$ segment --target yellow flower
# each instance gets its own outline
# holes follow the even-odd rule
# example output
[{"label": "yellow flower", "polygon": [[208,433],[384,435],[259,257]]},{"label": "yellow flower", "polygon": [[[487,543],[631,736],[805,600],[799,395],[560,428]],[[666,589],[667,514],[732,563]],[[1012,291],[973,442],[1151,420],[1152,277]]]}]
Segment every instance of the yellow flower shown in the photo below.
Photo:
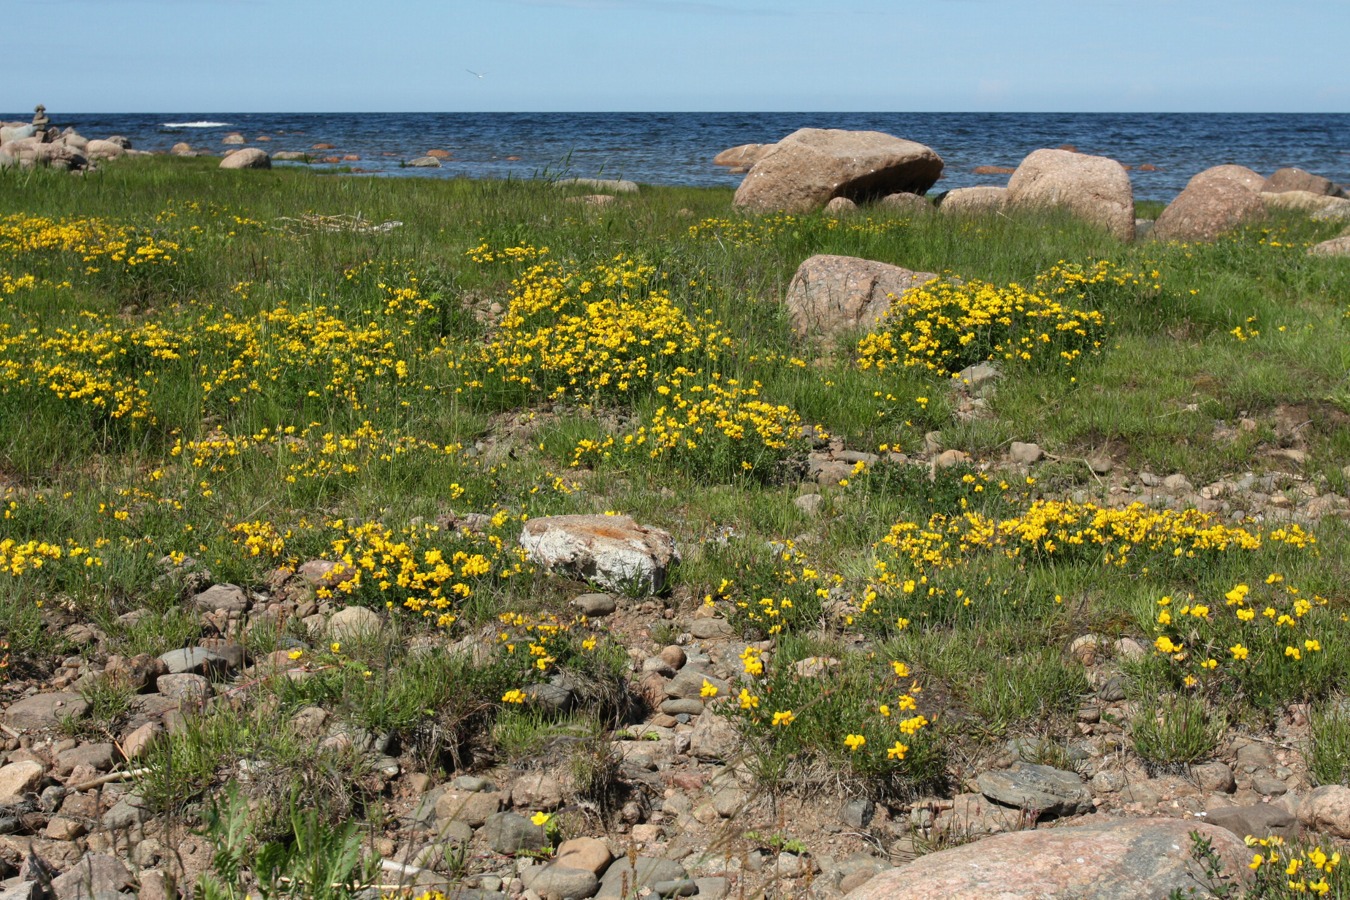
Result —
[{"label": "yellow flower", "polygon": [[848,734],[844,740],[844,744],[851,752],[855,752],[863,747],[866,743],[866,739],[863,735],[855,734]]},{"label": "yellow flower", "polygon": [[897,740],[893,746],[888,750],[887,755],[888,759],[903,760],[910,747]]},{"label": "yellow flower", "polygon": [[294,660],[300,659],[303,655],[303,650],[299,649],[296,649],[289,652],[288,655],[289,659]]},{"label": "yellow flower", "polygon": [[771,724],[774,727],[785,727],[791,725],[795,719],[795,715],[792,711],[774,711]]},{"label": "yellow flower", "polygon": [[334,642],[330,643],[330,651],[334,654],[340,653],[341,647],[340,642]]},{"label": "yellow flower", "polygon": [[1155,647],[1158,652],[1170,654],[1180,652],[1183,647],[1174,643],[1167,635],[1162,635],[1157,638],[1155,642]]},{"label": "yellow flower", "polygon": [[540,811],[531,816],[530,821],[537,826],[543,827],[549,822],[552,817],[547,813]]},{"label": "yellow flower", "polygon": [[1245,660],[1249,654],[1249,649],[1239,643],[1229,648],[1234,658],[1238,660]]},{"label": "yellow flower", "polygon": [[719,690],[718,688],[706,679],[704,678],[700,692],[700,696],[705,699],[714,697],[718,694]]},{"label": "yellow flower", "polygon": [[892,661],[891,666],[896,676],[902,678],[910,676],[910,671],[908,667],[904,662]]},{"label": "yellow flower", "polygon": [[739,695],[739,705],[741,709],[746,710],[757,708],[759,704],[759,698],[751,693],[746,689],[742,688]]},{"label": "yellow flower", "polygon": [[523,691],[517,689],[513,689],[506,692],[502,697],[502,702],[517,704],[523,704],[527,698]]}]

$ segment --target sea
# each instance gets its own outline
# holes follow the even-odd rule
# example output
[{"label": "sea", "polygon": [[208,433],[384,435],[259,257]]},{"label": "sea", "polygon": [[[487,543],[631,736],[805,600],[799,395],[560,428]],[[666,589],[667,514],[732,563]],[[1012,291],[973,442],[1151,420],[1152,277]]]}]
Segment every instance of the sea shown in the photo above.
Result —
[{"label": "sea", "polygon": [[[74,127],[86,137],[126,136],[138,150],[166,151],[179,141],[217,154],[227,148],[221,140],[233,131],[270,152],[293,150],[341,160],[319,164],[389,177],[511,179],[580,177],[630,180],[655,185],[736,187],[742,177],[711,162],[722,149],[749,143],[772,143],[801,127],[874,130],[926,144],[944,158],[944,175],[932,192],[975,185],[1006,183],[1007,174],[975,174],[980,166],[1012,167],[1038,148],[1068,146],[1084,153],[1111,157],[1130,167],[1136,199],[1170,201],[1194,173],[1218,164],[1237,163],[1265,174],[1290,165],[1350,185],[1350,114],[1090,113],[709,112],[523,113],[171,113],[65,114],[50,110],[53,125]],[[434,149],[451,153],[439,169],[409,168],[405,163]],[[0,119],[25,120],[32,114],[13,114]],[[331,144],[333,149],[311,150],[318,143]]]}]

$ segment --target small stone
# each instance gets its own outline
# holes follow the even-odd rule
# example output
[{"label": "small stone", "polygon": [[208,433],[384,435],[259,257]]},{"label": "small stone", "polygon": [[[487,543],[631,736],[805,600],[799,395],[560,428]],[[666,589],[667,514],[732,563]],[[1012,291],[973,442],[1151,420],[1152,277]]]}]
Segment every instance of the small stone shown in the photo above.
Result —
[{"label": "small stone", "polygon": [[1095,664],[1100,647],[1100,640],[1095,634],[1085,634],[1073,640],[1068,648],[1071,656],[1084,666],[1091,666]]},{"label": "small stone", "polygon": [[248,610],[250,603],[247,593],[239,586],[232,584],[216,584],[195,595],[192,601],[194,606],[198,609],[205,612],[244,612]]},{"label": "small stone", "polygon": [[727,696],[730,688],[727,682],[708,673],[686,667],[667,682],[664,688],[667,697],[682,699],[702,699],[705,683],[718,690],[716,696]]},{"label": "small stone", "polygon": [[586,837],[569,839],[558,846],[555,858],[555,864],[562,866],[589,871],[598,876],[608,867],[613,857],[604,841],[596,838]]},{"label": "small stone", "polygon": [[1114,465],[1111,459],[1107,457],[1095,456],[1087,459],[1087,464],[1091,472],[1096,475],[1103,476],[1111,473],[1113,469]]},{"label": "small stone", "polygon": [[687,658],[685,651],[680,647],[676,645],[668,645],[662,649],[658,655],[667,664],[674,670],[678,671],[686,664]]},{"label": "small stone", "polygon": [[831,657],[811,656],[797,661],[794,665],[795,673],[801,678],[814,678],[831,669],[840,665],[840,660]]},{"label": "small stone", "polygon": [[483,825],[490,817],[498,813],[506,798],[500,793],[459,791],[450,790],[441,794],[435,803],[436,816],[440,819],[448,819],[462,821],[476,827]]},{"label": "small stone", "polygon": [[818,515],[824,500],[823,496],[818,493],[808,493],[795,498],[793,502],[797,509],[806,515],[814,517]]},{"label": "small stone", "polygon": [[115,760],[115,749],[113,743],[102,742],[81,745],[75,748],[56,754],[56,769],[59,774],[69,774],[75,767],[83,765],[99,772],[105,772],[111,769]]},{"label": "small stone", "polygon": [[1125,680],[1121,675],[1113,675],[1104,682],[1098,689],[1098,697],[1104,702],[1111,703],[1126,699]]},{"label": "small stone", "polygon": [[[697,887],[688,877],[688,873],[678,862],[655,857],[640,855],[631,859],[621,859],[607,869],[603,878],[598,896],[602,898],[611,898],[640,896],[643,889],[650,887],[659,894],[658,885],[673,891],[679,888],[679,883],[687,882],[691,891]],[[630,893],[621,894],[625,887]],[[662,896],[675,896],[673,892]]]},{"label": "small stone", "polygon": [[717,791],[713,796],[712,801],[713,808],[721,818],[732,818],[744,812],[749,799],[746,793],[737,787],[728,787]]},{"label": "small stone", "polygon": [[65,719],[78,720],[88,712],[89,704],[79,694],[57,692],[40,694],[17,701],[9,706],[4,713],[4,720],[11,727],[18,730],[36,730],[58,728]]},{"label": "small stone", "polygon": [[693,621],[690,625],[690,633],[696,638],[702,640],[733,637],[736,632],[724,618],[701,618]]},{"label": "small stone", "polygon": [[547,811],[557,809],[563,803],[563,789],[559,779],[550,773],[542,772],[530,772],[518,778],[512,786],[510,793],[511,804],[519,808]]},{"label": "small stone", "polygon": [[201,675],[184,673],[164,675],[156,681],[159,694],[185,704],[200,704],[213,695],[212,687],[208,679]]},{"label": "small stone", "polygon": [[164,727],[158,722],[149,722],[138,727],[122,740],[122,749],[128,760],[136,760],[143,756],[152,742],[164,732]]},{"label": "small stone", "polygon": [[1162,480],[1162,487],[1169,492],[1178,494],[1191,492],[1195,489],[1192,484],[1186,476],[1181,474],[1174,474],[1168,476]]},{"label": "small stone", "polygon": [[695,896],[702,900],[723,900],[730,895],[731,883],[727,877],[721,876],[711,876],[696,879],[696,888]]},{"label": "small stone", "polygon": [[1027,443],[1015,441],[1011,443],[1009,454],[1012,461],[1020,465],[1031,465],[1043,459],[1045,454],[1042,448],[1034,443]]},{"label": "small stone", "polygon": [[540,897],[579,898],[587,898],[593,896],[599,888],[599,881],[596,874],[589,870],[560,865],[556,862],[545,867],[529,881],[529,889]]},{"label": "small stone", "polygon": [[140,798],[135,795],[129,795],[120,800],[104,813],[101,820],[104,827],[114,831],[125,830],[135,825],[139,825],[147,820],[148,815],[141,805]]},{"label": "small stone", "polygon": [[1263,838],[1274,835],[1291,840],[1298,837],[1300,831],[1298,819],[1286,809],[1276,804],[1259,803],[1254,805],[1221,807],[1209,810],[1205,814],[1205,821],[1230,831],[1241,838],[1252,836]]},{"label": "small stone", "polygon": [[296,574],[309,584],[317,587],[332,588],[352,580],[356,574],[356,570],[345,566],[339,567],[339,563],[329,560],[317,559],[307,561],[298,567]]},{"label": "small stone", "polygon": [[336,641],[353,640],[377,634],[381,628],[381,618],[373,611],[364,607],[352,606],[339,610],[328,620],[327,627],[328,634]]},{"label": "small stone", "polygon": [[614,613],[617,608],[617,602],[613,596],[605,593],[587,593],[574,598],[572,602],[573,607],[589,618],[600,618]]},{"label": "small stone", "polygon": [[672,698],[663,701],[659,708],[661,712],[669,716],[677,716],[681,715],[698,716],[704,711],[703,701],[695,698],[685,699]]},{"label": "small stone", "polygon": [[0,806],[16,804],[21,802],[25,794],[35,791],[45,772],[45,768],[41,763],[34,761],[19,761],[0,767]]},{"label": "small stone", "polygon": [[548,845],[548,840],[542,827],[533,823],[530,819],[512,812],[499,812],[489,816],[481,829],[490,848],[496,852],[511,855],[527,850],[540,850]]},{"label": "small stone", "polygon": [[191,647],[168,652],[160,656],[159,660],[166,668],[169,675],[177,675],[190,673],[218,677],[224,675],[228,669],[228,658],[200,647]]},{"label": "small stone", "polygon": [[660,897],[694,896],[697,892],[698,886],[694,879],[684,878],[653,882],[651,886],[653,893]]},{"label": "small stone", "polygon": [[488,779],[479,776],[467,775],[460,775],[451,781],[451,787],[461,791],[478,792],[491,792],[496,790],[494,783]]},{"label": "small stone", "polygon": [[86,826],[80,821],[62,816],[55,816],[50,819],[44,832],[47,838],[60,841],[70,841],[82,836],[87,832]]},{"label": "small stone", "polygon": [[840,809],[840,819],[843,824],[851,828],[860,829],[867,827],[870,823],[873,817],[876,805],[871,801],[864,798],[860,798],[848,802]]},{"label": "small stone", "polygon": [[705,713],[696,720],[693,732],[689,736],[688,753],[698,759],[725,760],[732,759],[743,750],[741,739],[735,725],[725,717],[711,713]]},{"label": "small stone", "polygon": [[572,705],[575,698],[574,691],[570,688],[562,685],[545,682],[528,684],[523,690],[531,703],[543,709],[556,712],[566,712]]},{"label": "small stone", "polygon": [[971,459],[969,455],[963,451],[951,449],[942,452],[934,458],[934,464],[936,468],[942,469],[969,464]]},{"label": "small stone", "polygon": [[1252,777],[1251,781],[1252,789],[1265,796],[1281,796],[1287,792],[1288,788],[1283,780],[1264,774],[1257,774]]},{"label": "small stone", "polygon": [[54,895],[62,900],[101,900],[105,897],[118,895],[121,891],[129,889],[134,885],[134,879],[124,865],[115,857],[109,855],[89,853],[52,881],[51,887]]},{"label": "small stone", "polygon": [[1091,793],[1078,774],[1048,766],[1018,762],[1006,770],[981,773],[977,778],[980,791],[990,800],[1016,808],[1036,811],[1048,817],[1072,815],[1089,811],[1093,808]]},{"label": "small stone", "polygon": [[1191,778],[1202,791],[1214,792],[1231,793],[1236,789],[1236,785],[1233,772],[1227,764],[1219,761],[1192,765],[1190,769]]}]

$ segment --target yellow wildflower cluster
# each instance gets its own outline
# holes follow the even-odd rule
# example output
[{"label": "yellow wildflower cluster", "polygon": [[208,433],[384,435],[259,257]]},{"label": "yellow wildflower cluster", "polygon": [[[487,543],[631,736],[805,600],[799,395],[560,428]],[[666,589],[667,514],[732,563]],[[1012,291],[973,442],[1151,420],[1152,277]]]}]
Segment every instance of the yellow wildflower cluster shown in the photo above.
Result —
[{"label": "yellow wildflower cluster", "polygon": [[102,266],[110,264],[128,268],[174,264],[178,253],[191,251],[175,242],[142,234],[133,228],[90,217],[52,219],[44,217],[13,214],[0,218],[0,253],[16,255],[75,253],[84,265],[86,275],[98,272]]},{"label": "yellow wildflower cluster", "polygon": [[[724,577],[716,589],[705,595],[704,602],[708,605],[722,604],[728,618],[737,629],[754,631],[770,637],[780,634],[800,623],[817,621],[824,601],[845,582],[841,575],[825,572],[814,566],[791,539],[776,549],[770,565],[743,573],[743,583]],[[743,657],[747,673],[757,675],[758,655],[747,659]]]},{"label": "yellow wildflower cluster", "polygon": [[1176,679],[1187,688],[1220,689],[1229,686],[1241,691],[1248,699],[1262,704],[1274,700],[1309,699],[1334,678],[1334,623],[1327,599],[1317,594],[1307,596],[1276,571],[1254,587],[1241,582],[1224,593],[1221,602],[1164,596],[1157,601],[1155,652],[1168,658]]},{"label": "yellow wildflower cluster", "polygon": [[286,540],[292,533],[288,530],[282,533],[271,522],[260,520],[249,522],[242,522],[229,526],[228,530],[231,534],[235,543],[245,549],[250,557],[265,556],[272,559],[279,559],[285,552]]},{"label": "yellow wildflower cluster", "polygon": [[[1069,501],[1036,500],[1021,515],[999,520],[972,511],[959,516],[933,515],[924,526],[910,521],[895,524],[877,546],[921,569],[953,568],[965,562],[972,553],[994,551],[1010,556],[1087,558],[1124,569],[1138,553],[1161,559],[1193,559],[1201,555],[1260,549],[1264,539],[1300,548],[1315,545],[1315,537],[1294,524],[1262,535],[1241,527],[1224,525],[1211,514],[1192,509],[1179,511],[1151,509],[1138,502],[1119,509]],[[888,584],[896,575],[879,563]]]},{"label": "yellow wildflower cluster", "polygon": [[1279,836],[1260,838],[1248,835],[1246,842],[1255,852],[1249,864],[1258,886],[1275,890],[1268,894],[1262,889],[1261,896],[1272,895],[1282,887],[1295,894],[1329,895],[1340,896],[1346,885],[1340,875],[1341,852],[1335,851],[1329,854],[1319,845],[1302,847],[1290,846]]},{"label": "yellow wildflower cluster", "polygon": [[1037,290],[1052,296],[1070,295],[1079,298],[1097,295],[1104,290],[1128,287],[1156,291],[1161,289],[1161,272],[1155,269],[1147,272],[1135,272],[1121,268],[1118,264],[1106,259],[1096,259],[1085,264],[1073,263],[1062,260],[1036,276],[1035,283]]},{"label": "yellow wildflower cluster", "polygon": [[[781,747],[800,742],[802,750],[819,738],[822,727],[835,727],[841,719],[852,724],[840,740],[848,764],[857,774],[874,775],[893,772],[905,764],[912,748],[932,722],[916,710],[922,689],[905,662],[890,660],[892,675],[877,677],[875,672],[848,671],[836,660],[811,679],[799,678],[794,666],[768,665],[762,651],[752,646],[741,655],[747,683],[737,695],[719,703],[718,709],[739,721],[747,735],[766,738]],[[872,697],[861,708],[856,706],[859,695]],[[883,701],[876,705],[875,692],[878,681]],[[819,683],[837,678],[845,680],[831,686]],[[871,690],[862,691],[864,681],[870,683]]]},{"label": "yellow wildflower cluster", "polygon": [[547,391],[551,398],[596,402],[645,391],[654,378],[693,359],[715,359],[719,351],[732,343],[719,322],[686,315],[665,290],[652,286],[656,269],[622,256],[584,271],[574,271],[550,260],[534,264],[514,280],[509,305],[495,337],[472,364],[490,378],[531,391]]},{"label": "yellow wildflower cluster", "polygon": [[10,296],[20,291],[34,288],[38,283],[38,279],[33,274],[12,275],[0,269],[0,296]]},{"label": "yellow wildflower cluster", "polygon": [[760,400],[760,382],[745,385],[735,378],[723,378],[715,372],[710,376],[679,367],[669,377],[659,379],[655,391],[666,401],[643,419],[636,429],[618,439],[608,438],[602,441],[583,439],[574,450],[573,466],[589,457],[603,459],[616,447],[621,453],[634,453],[690,471],[700,471],[725,477],[751,473],[766,477],[773,473],[774,465],[790,454],[807,450],[801,417],[788,406]]},{"label": "yellow wildflower cluster", "polygon": [[996,360],[1072,365],[1084,351],[1101,349],[1100,333],[1107,324],[1102,312],[1067,306],[1052,297],[1011,284],[1003,287],[976,280],[938,279],[893,298],[891,308],[876,330],[861,338],[856,349],[859,368],[881,370],[893,366],[922,367],[944,377],[977,362]]},{"label": "yellow wildflower cluster", "polygon": [[42,568],[48,561],[59,560],[63,555],[61,546],[42,541],[32,540],[20,542],[7,538],[0,541],[0,571],[15,577],[20,576],[31,570]]},{"label": "yellow wildflower cluster", "polygon": [[[312,423],[304,427],[264,428],[254,434],[237,436],[216,433],[199,440],[178,439],[169,451],[170,457],[183,457],[196,469],[215,474],[226,474],[253,458],[266,458],[271,467],[281,472],[283,481],[289,484],[311,481],[330,483],[334,480],[368,471],[372,465],[391,462],[400,457],[417,456],[429,463],[455,457],[461,448],[459,444],[444,445],[380,429],[367,420],[350,433],[342,434],[326,430],[322,423]],[[459,483],[451,483],[443,489],[447,499],[456,499],[464,493]]]},{"label": "yellow wildflower cluster", "polygon": [[330,546],[340,565],[331,575],[337,584],[331,591],[352,598],[363,596],[382,601],[388,609],[403,608],[446,628],[458,619],[458,606],[477,592],[491,589],[496,583],[527,571],[525,551],[509,544],[501,537],[501,529],[515,517],[501,509],[491,518],[489,530],[483,534],[466,529],[447,534],[435,525],[409,526],[397,531],[377,522],[350,524],[338,519],[329,526],[342,533]]},{"label": "yellow wildflower cluster", "polygon": [[67,539],[63,544],[34,539],[23,541],[3,537],[0,541],[0,573],[16,578],[41,570],[49,564],[55,564],[64,560],[87,568],[103,566],[103,559],[72,539]]}]

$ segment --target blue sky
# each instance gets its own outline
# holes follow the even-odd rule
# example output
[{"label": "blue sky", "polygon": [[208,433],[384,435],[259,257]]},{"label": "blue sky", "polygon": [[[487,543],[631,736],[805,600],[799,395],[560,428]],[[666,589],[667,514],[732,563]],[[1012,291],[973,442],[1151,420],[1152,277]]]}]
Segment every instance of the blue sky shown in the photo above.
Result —
[{"label": "blue sky", "polygon": [[0,111],[27,112],[39,101],[55,112],[638,111],[1201,111],[1350,112],[1345,43],[1350,31],[1350,0],[1071,0],[382,0],[0,0],[5,78],[0,79]]}]

